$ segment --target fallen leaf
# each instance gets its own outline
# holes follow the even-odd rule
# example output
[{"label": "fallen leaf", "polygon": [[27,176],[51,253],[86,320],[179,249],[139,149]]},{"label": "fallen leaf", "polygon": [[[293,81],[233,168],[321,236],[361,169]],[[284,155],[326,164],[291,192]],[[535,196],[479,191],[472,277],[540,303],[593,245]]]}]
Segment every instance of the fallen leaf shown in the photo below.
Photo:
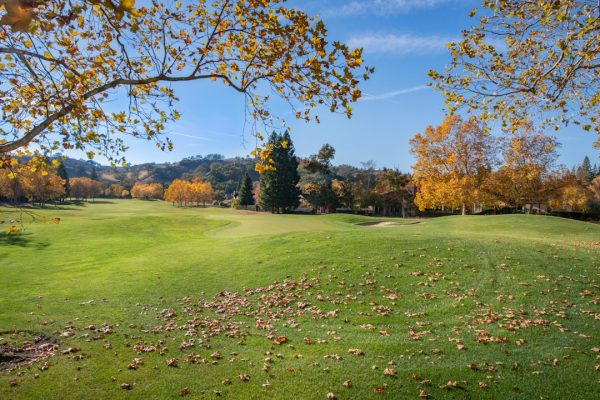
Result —
[{"label": "fallen leaf", "polygon": [[185,387],[180,390],[180,394],[181,396],[185,396],[191,393],[191,388],[189,387]]},{"label": "fallen leaf", "polygon": [[177,367],[178,363],[178,360],[176,358],[166,359],[166,365],[170,367]]}]

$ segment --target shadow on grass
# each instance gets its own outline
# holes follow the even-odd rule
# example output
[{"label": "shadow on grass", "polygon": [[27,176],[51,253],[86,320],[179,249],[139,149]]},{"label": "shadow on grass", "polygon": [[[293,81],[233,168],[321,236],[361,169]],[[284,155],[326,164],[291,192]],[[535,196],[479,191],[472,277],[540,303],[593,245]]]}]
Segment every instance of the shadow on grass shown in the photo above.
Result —
[{"label": "shadow on grass", "polygon": [[54,210],[52,209],[63,210],[76,210],[89,205],[90,204],[116,204],[112,201],[108,200],[66,200],[64,201],[46,205],[43,209]]},{"label": "shadow on grass", "polygon": [[78,200],[72,199],[70,200],[66,200],[61,203],[57,203],[57,205],[70,205],[81,206],[85,206],[89,204],[115,204],[115,202],[110,200],[101,199],[87,200]]},{"label": "shadow on grass", "polygon": [[47,242],[36,242],[31,239],[32,234],[26,233],[16,233],[8,234],[2,233],[0,236],[0,247],[5,245],[7,246],[28,247],[32,247],[38,249],[43,249],[51,245]]}]

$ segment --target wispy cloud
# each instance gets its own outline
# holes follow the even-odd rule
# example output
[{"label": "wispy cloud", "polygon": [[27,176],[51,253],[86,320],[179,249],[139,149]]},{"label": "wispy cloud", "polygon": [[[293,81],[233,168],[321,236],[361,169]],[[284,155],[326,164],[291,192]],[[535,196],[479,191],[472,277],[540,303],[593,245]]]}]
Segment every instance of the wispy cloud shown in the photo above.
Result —
[{"label": "wispy cloud", "polygon": [[348,16],[368,13],[380,15],[386,15],[401,12],[407,12],[416,9],[420,9],[431,8],[441,4],[446,3],[453,0],[353,0],[340,7],[328,9],[325,13],[327,15]]},{"label": "wispy cloud", "polygon": [[172,135],[189,138],[196,139],[204,141],[211,141],[211,139],[206,137],[196,135],[192,135],[178,132],[169,132],[168,131],[167,136]]},{"label": "wispy cloud", "polygon": [[389,99],[406,94],[412,93],[428,89],[430,89],[430,86],[424,85],[420,85],[414,87],[402,89],[394,91],[387,92],[380,94],[376,95],[365,93],[364,92],[364,96],[359,101],[368,101],[385,100]]},{"label": "wispy cloud", "polygon": [[419,36],[407,34],[395,35],[397,34],[367,34],[365,35],[351,37],[347,42],[350,47],[359,48],[363,48],[365,53],[378,54],[397,54],[401,55],[408,54],[429,54],[446,52],[446,43],[457,39],[449,36]]}]

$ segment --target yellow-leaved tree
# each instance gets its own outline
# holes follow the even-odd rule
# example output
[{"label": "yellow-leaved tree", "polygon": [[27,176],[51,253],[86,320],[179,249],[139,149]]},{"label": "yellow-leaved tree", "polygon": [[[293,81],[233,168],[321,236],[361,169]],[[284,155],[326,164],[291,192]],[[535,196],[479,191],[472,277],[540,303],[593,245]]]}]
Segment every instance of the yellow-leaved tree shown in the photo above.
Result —
[{"label": "yellow-leaved tree", "polygon": [[540,131],[536,130],[532,123],[524,121],[519,124],[516,131],[503,138],[502,150],[503,160],[502,166],[491,176],[485,187],[487,192],[505,206],[517,209],[529,205],[539,205],[545,202],[553,190],[552,185],[547,185],[546,181],[557,158],[556,149],[558,144],[555,138],[547,135]]},{"label": "yellow-leaved tree", "polygon": [[[1,0],[6,12],[0,21],[0,95],[3,100],[0,124],[0,167],[6,164],[11,152],[35,142],[43,152],[75,148],[87,150],[90,158],[101,153],[114,162],[123,162],[124,135],[154,140],[161,149],[171,148],[171,142],[161,135],[169,122],[178,119],[180,115],[175,108],[177,83],[204,80],[218,81],[245,96],[249,118],[270,127],[279,123],[269,110],[270,98],[277,97],[302,110],[295,117],[307,120],[318,119],[313,110],[319,105],[351,115],[351,105],[362,95],[357,85],[373,71],[364,67],[360,49],[351,49],[339,42],[328,42],[324,22],[296,9],[283,7],[283,0],[219,0],[212,2],[201,0],[185,4],[181,2],[153,2],[124,14],[130,2],[52,0],[36,3],[35,15],[23,33],[10,22],[22,0]],[[122,111],[107,111],[106,102],[116,98],[124,99]]]},{"label": "yellow-leaved tree", "polygon": [[416,134],[410,141],[411,151],[418,158],[413,168],[413,179],[418,187],[415,202],[421,211],[427,208],[438,209],[455,209],[460,208],[463,215],[467,213],[467,207],[481,205],[482,199],[481,190],[484,179],[490,173],[495,162],[494,147],[493,139],[486,130],[482,123],[473,117],[465,121],[457,115],[447,117],[439,127],[428,126],[423,134]]},{"label": "yellow-leaved tree", "polygon": [[578,124],[586,131],[594,131],[599,135],[596,144],[600,146],[600,50],[598,35],[600,28],[600,3],[596,0],[525,1],[521,0],[483,0],[479,9],[471,11],[471,18],[479,18],[475,26],[464,31],[462,39],[449,44],[451,60],[444,72],[430,71],[429,75],[445,96],[447,105],[451,112],[465,105],[483,120],[500,119],[506,128],[517,130],[522,121],[535,115],[555,129],[572,122]]},{"label": "yellow-leaved tree", "polygon": [[130,193],[133,198],[154,199],[163,199],[163,185],[159,183],[144,183],[136,182],[132,188]]},{"label": "yellow-leaved tree", "polygon": [[[283,126],[285,122],[270,112],[270,105],[274,99],[288,103],[298,119],[319,121],[314,109],[321,107],[351,116],[351,105],[361,97],[359,82],[368,79],[373,70],[363,65],[362,49],[352,49],[340,42],[329,40],[327,29],[321,20],[297,9],[285,7],[284,0],[226,0],[183,2],[145,2],[143,6],[135,7],[134,0],[53,0],[38,2],[27,0],[0,0],[0,95],[1,103],[0,134],[0,168],[10,169],[9,176],[14,176],[24,169],[37,170],[46,161],[43,156],[60,150],[77,149],[86,151],[89,158],[102,154],[115,164],[124,163],[125,135],[152,141],[161,149],[170,149],[173,143],[163,134],[169,123],[181,117],[175,108],[177,83],[205,80],[220,83],[239,93],[244,100],[253,134],[262,139],[260,132]],[[261,171],[267,168],[269,146],[254,151],[262,163],[256,167]],[[120,99],[124,109],[118,110],[106,106],[113,99]]]}]

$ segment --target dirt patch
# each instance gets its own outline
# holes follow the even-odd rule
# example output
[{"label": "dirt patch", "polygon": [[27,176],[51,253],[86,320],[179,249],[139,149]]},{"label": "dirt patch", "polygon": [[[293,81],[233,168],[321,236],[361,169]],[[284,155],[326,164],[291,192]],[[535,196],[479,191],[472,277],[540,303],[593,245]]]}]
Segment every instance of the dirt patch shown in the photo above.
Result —
[{"label": "dirt patch", "polygon": [[381,228],[398,226],[413,225],[420,224],[423,222],[419,221],[408,223],[403,223],[388,221],[374,221],[370,222],[366,222],[357,224],[360,226],[377,227]]},{"label": "dirt patch", "polygon": [[42,333],[26,331],[5,331],[0,333],[0,371],[12,369],[28,365],[46,358],[54,354],[58,346],[53,339]]}]

